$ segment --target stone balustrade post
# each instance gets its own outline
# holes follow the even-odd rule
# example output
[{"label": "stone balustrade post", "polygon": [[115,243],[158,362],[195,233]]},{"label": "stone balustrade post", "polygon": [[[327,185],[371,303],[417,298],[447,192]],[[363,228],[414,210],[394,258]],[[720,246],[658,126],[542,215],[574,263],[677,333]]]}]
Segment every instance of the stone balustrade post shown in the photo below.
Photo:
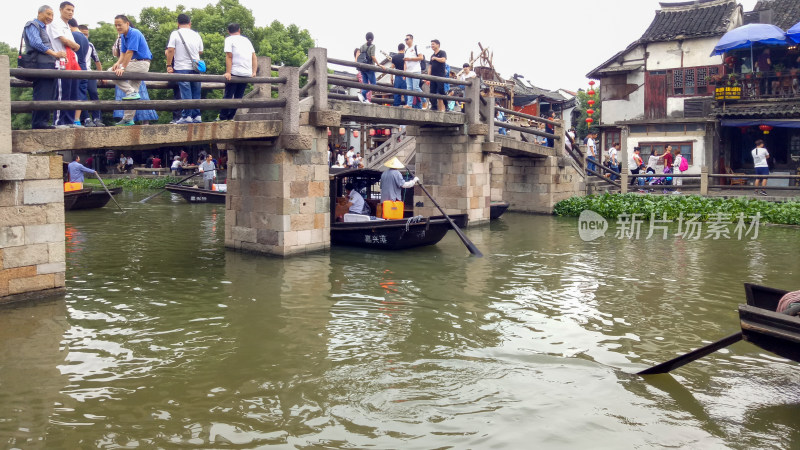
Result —
[{"label": "stone balustrade post", "polygon": [[620,177],[621,189],[621,193],[624,194],[628,192],[628,188],[630,180],[629,171],[627,167],[623,167],[620,163],[620,170],[621,179]]},{"label": "stone balustrade post", "polygon": [[11,99],[10,94],[11,90],[10,83],[10,72],[9,74],[10,62],[7,54],[0,57],[0,154],[8,154],[12,153],[12,136],[10,103]]},{"label": "stone balustrade post", "polygon": [[483,114],[485,118],[488,129],[486,130],[487,140],[489,142],[494,142],[495,130],[494,120],[495,120],[495,98],[491,96],[486,98],[487,104],[483,105],[479,97],[480,110]]},{"label": "stone balustrade post", "polygon": [[313,99],[314,103],[311,111],[320,111],[328,109],[328,83],[327,60],[327,49],[323,48],[310,48],[308,55],[309,59],[313,58],[315,60],[308,69],[308,83],[315,83],[310,89],[310,94]]},{"label": "stone balustrade post", "polygon": [[708,166],[701,166],[700,183],[700,195],[708,195],[709,185]]},{"label": "stone balustrade post", "polygon": [[279,85],[278,94],[278,98],[286,102],[282,115],[283,125],[282,134],[299,134],[300,128],[300,113],[299,102],[300,98],[299,75],[299,67],[281,66],[278,71],[279,77],[286,77],[286,83]]}]

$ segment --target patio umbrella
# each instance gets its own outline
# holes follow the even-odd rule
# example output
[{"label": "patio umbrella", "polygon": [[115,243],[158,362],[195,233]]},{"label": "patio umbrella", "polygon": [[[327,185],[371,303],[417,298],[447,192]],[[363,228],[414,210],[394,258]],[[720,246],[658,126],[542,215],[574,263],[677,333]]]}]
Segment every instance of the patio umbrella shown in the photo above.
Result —
[{"label": "patio umbrella", "polygon": [[786,32],[786,36],[791,39],[798,43],[800,43],[800,22],[799,22],[793,26]]},{"label": "patio umbrella", "polygon": [[750,47],[751,61],[753,61],[753,44],[758,43],[764,44],[781,45],[787,44],[786,34],[779,27],[769,24],[749,24],[734,29],[726,33],[715,46],[711,56],[722,54],[731,50]]}]

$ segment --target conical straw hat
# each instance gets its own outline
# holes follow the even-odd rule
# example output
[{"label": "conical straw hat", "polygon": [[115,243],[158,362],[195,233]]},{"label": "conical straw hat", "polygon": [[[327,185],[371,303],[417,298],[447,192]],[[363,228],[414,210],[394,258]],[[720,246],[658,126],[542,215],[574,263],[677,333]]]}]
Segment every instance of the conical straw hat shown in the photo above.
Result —
[{"label": "conical straw hat", "polygon": [[387,167],[394,169],[404,169],[405,167],[402,163],[397,157],[393,157],[383,165]]}]

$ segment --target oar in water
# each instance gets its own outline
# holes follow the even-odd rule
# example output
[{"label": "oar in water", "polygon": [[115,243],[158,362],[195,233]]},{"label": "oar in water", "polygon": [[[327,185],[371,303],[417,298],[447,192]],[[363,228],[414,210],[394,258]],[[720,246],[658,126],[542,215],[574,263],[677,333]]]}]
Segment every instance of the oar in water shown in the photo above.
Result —
[{"label": "oar in water", "polygon": [[[482,253],[464,234],[461,230],[434,199],[421,182],[418,182],[419,186],[432,202],[439,210],[445,218],[446,218],[453,229],[470,252],[477,257],[483,257]],[[404,165],[402,166],[409,172],[412,172]]]},{"label": "oar in water", "polygon": [[[160,191],[138,202],[141,203],[145,203],[151,199],[166,192],[166,191],[163,187]],[[196,172],[191,175],[182,179],[175,183],[175,184],[179,184],[193,177],[198,175],[203,172]]]},{"label": "oar in water", "polygon": [[114,202],[116,205],[120,210],[120,211],[125,212],[118,203],[114,197],[110,192],[106,186],[104,182],[100,176],[99,173],[95,172],[95,174],[106,192]]},{"label": "oar in water", "polygon": [[[677,357],[665,362],[636,373],[640,375],[661,374],[669,372],[684,365],[708,355],[720,349],[729,346],[743,339],[743,335],[741,331],[685,354]],[[796,315],[800,310],[800,305],[784,310],[781,314]]]}]

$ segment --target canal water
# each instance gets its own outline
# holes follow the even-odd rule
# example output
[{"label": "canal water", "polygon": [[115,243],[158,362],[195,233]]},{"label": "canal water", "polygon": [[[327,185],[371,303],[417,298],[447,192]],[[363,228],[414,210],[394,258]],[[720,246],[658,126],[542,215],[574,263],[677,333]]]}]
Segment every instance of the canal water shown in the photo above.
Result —
[{"label": "canal water", "polygon": [[326,253],[281,259],[225,251],[223,205],[189,205],[168,193],[145,204],[135,203],[148,193],[124,193],[120,200],[127,213],[115,212],[115,207],[67,213],[67,293],[64,299],[0,310],[0,448],[255,448],[272,444],[292,448],[340,447],[363,448],[797,448],[800,442],[800,367],[743,342],[668,374],[643,378],[632,373],[739,330],[736,305],[744,301],[742,282],[798,290],[800,242],[796,228],[760,227],[758,239],[655,239],[615,240],[613,223],[606,236],[587,243],[579,237],[577,219],[509,213],[487,226],[469,228],[466,233],[487,257],[471,258],[453,232],[435,247],[391,253],[337,247]]}]

